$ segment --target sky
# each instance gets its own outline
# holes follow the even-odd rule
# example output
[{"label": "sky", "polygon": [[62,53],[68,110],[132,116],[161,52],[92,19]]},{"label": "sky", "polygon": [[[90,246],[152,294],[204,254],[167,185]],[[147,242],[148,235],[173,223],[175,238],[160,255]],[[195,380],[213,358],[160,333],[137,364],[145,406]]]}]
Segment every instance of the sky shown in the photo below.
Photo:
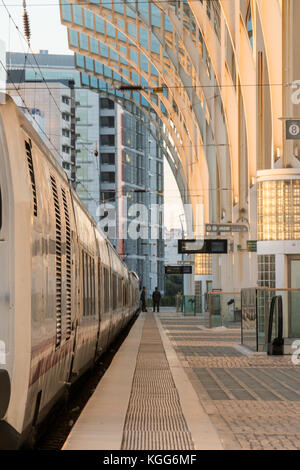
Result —
[{"label": "sky", "polygon": [[[31,34],[31,46],[32,50],[37,51],[41,49],[46,49],[53,53],[69,54],[73,53],[68,49],[67,32],[65,27],[61,25],[60,18],[59,8],[57,0],[27,0],[27,11],[29,15]],[[19,52],[27,51],[26,42],[18,32],[12,21],[9,21],[8,13],[6,11],[1,0],[0,1],[0,38],[5,41],[7,50]],[[7,7],[10,13],[12,18],[24,35],[23,24],[23,0],[3,0]]]},{"label": "sky", "polygon": [[[67,28],[61,25],[59,8],[57,0],[26,0],[27,10],[29,15],[31,35],[31,47],[32,51],[47,50],[51,53],[68,54],[74,54],[68,49]],[[7,51],[22,52],[28,52],[28,46],[23,36],[24,32],[23,25],[23,0],[0,0],[0,38],[5,44]],[[165,185],[164,195],[165,197],[165,226],[168,228],[181,228],[181,224],[179,215],[183,214],[183,207],[177,185],[175,179],[169,166],[165,160],[165,175],[164,179]],[[12,19],[10,19],[3,3],[7,6]],[[14,21],[19,28],[19,32],[13,22]]]}]

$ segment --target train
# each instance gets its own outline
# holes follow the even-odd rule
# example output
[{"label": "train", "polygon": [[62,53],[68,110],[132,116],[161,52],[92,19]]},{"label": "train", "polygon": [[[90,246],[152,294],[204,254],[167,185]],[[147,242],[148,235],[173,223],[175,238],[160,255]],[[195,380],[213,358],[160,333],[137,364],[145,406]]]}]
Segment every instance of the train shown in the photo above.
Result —
[{"label": "train", "polygon": [[72,384],[90,368],[107,349],[121,331],[140,310],[140,282],[137,275],[129,270],[103,232],[99,229],[71,186],[66,174],[22,112],[8,95],[0,94],[0,107],[0,449],[19,449],[33,440],[37,430],[59,400],[63,399]]}]

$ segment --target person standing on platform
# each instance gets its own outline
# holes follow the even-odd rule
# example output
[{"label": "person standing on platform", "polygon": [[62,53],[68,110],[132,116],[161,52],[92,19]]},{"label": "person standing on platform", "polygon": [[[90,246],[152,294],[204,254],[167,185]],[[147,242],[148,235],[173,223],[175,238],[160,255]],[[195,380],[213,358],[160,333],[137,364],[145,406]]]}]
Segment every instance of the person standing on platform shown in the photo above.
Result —
[{"label": "person standing on platform", "polygon": [[159,307],[161,298],[161,294],[158,289],[158,287],[156,287],[155,290],[152,295],[153,303],[153,312],[155,312],[155,308],[157,308],[157,312],[159,312]]},{"label": "person standing on platform", "polygon": [[144,286],[142,290],[140,299],[142,304],[142,312],[147,312],[146,303],[146,287]]}]

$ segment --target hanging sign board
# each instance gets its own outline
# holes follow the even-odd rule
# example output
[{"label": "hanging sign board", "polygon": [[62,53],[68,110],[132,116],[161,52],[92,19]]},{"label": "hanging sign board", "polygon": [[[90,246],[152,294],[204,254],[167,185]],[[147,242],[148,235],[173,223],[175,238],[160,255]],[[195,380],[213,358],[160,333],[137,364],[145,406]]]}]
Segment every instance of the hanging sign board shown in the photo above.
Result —
[{"label": "hanging sign board", "polygon": [[165,266],[165,274],[192,274],[192,266],[190,265],[172,266],[168,265],[170,266]]}]

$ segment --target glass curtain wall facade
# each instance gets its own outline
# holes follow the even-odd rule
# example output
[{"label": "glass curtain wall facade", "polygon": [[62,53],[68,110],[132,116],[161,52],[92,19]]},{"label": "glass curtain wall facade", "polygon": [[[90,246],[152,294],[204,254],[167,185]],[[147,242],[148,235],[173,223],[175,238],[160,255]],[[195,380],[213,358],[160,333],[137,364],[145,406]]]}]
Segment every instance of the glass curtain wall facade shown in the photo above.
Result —
[{"label": "glass curtain wall facade", "polygon": [[[164,268],[163,221],[162,210],[156,215],[156,208],[163,205],[163,167],[162,160],[163,156],[156,139],[150,134],[151,128],[143,112],[135,106],[129,106],[127,110],[107,97],[100,96],[100,179],[101,201],[106,210],[110,208],[115,211],[116,218],[115,235],[112,241],[127,264],[129,269],[137,273],[149,296],[157,285],[162,292],[164,288]],[[108,231],[108,224],[103,228]]]}]

